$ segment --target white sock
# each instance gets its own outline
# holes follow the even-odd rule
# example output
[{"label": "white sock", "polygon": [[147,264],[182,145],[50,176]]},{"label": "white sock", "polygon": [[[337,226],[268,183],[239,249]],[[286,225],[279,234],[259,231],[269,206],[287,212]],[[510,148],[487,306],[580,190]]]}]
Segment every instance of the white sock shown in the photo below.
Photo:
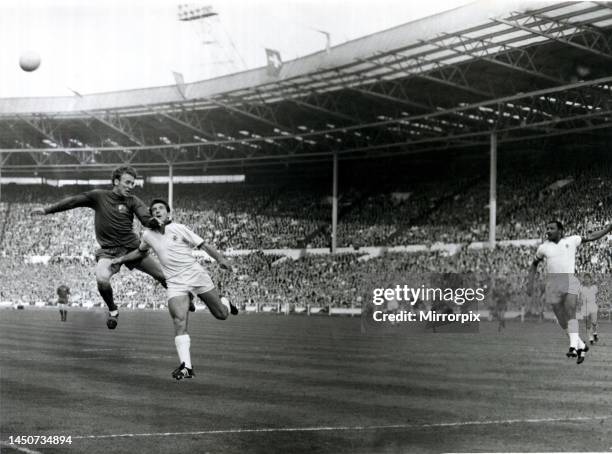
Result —
[{"label": "white sock", "polygon": [[185,363],[185,367],[191,369],[192,367],[190,355],[190,337],[187,333],[183,335],[175,336],[175,343],[180,362]]},{"label": "white sock", "polygon": [[226,297],[222,297],[220,300],[223,305],[227,308],[228,312],[231,310],[229,301]]},{"label": "white sock", "polygon": [[585,345],[581,339],[579,335],[579,325],[577,319],[572,319],[568,321],[568,330],[570,334],[570,346],[579,349],[584,349]]},{"label": "white sock", "polygon": [[577,341],[577,337],[578,337],[576,333],[571,333],[570,331],[569,335],[570,341],[570,348],[575,348],[576,350],[578,342]]}]

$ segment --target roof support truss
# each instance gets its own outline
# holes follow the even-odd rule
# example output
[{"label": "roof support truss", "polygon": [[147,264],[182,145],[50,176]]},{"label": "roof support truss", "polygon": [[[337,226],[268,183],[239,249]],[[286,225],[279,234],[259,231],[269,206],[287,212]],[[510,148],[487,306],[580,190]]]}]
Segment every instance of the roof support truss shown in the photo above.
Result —
[{"label": "roof support truss", "polygon": [[457,65],[446,65],[438,61],[431,61],[422,56],[412,57],[407,57],[399,53],[391,54],[387,53],[383,56],[360,61],[379,67],[391,69],[394,74],[401,73],[408,75],[411,78],[420,78],[466,91],[479,96],[486,97],[492,97],[494,96],[491,90],[486,91],[476,87],[469,83],[466,76],[467,68]]},{"label": "roof support truss", "polygon": [[[54,128],[52,123],[48,117],[41,115],[29,117],[23,116],[19,116],[19,119],[34,129],[48,140],[52,141],[55,144],[60,147],[64,147],[65,145],[61,139],[55,133],[56,128]],[[53,148],[50,144],[48,148]]]},{"label": "roof support truss", "polygon": [[139,146],[145,146],[145,141],[141,134],[137,138],[135,129],[126,118],[115,112],[106,112],[104,115],[94,114],[90,112],[83,112],[84,115],[89,116],[94,119],[115,131],[132,141],[135,144]]},{"label": "roof support truss", "polygon": [[567,19],[558,19],[534,13],[520,18],[500,19],[495,19],[496,22],[504,24],[510,27],[528,32],[552,40],[566,44],[573,47],[608,59],[612,59],[612,51],[607,37],[594,27],[580,22],[572,22]]},{"label": "roof support truss", "polygon": [[556,77],[546,73],[536,62],[537,48],[527,48],[527,49],[512,47],[504,43],[496,43],[490,39],[480,38],[472,38],[458,34],[450,36],[446,39],[441,41],[436,41],[433,45],[442,49],[449,50],[460,55],[464,55],[528,74],[528,75],[539,78],[555,83],[562,83],[562,81]]}]

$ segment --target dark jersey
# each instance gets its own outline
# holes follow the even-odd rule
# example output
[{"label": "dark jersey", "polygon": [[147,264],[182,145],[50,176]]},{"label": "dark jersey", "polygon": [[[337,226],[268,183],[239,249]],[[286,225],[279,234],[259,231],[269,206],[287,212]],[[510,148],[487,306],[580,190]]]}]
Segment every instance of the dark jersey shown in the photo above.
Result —
[{"label": "dark jersey", "polygon": [[142,201],[136,196],[124,197],[115,193],[111,190],[97,189],[74,196],[66,198],[44,210],[46,214],[64,211],[79,207],[88,207],[95,210],[95,229],[96,239],[102,248],[124,247],[130,249],[136,249],[139,245],[139,239],[133,230],[133,220],[135,214],[144,226],[150,221],[151,217],[148,209]]},{"label": "dark jersey", "polygon": [[59,303],[67,303],[68,301],[68,296],[70,292],[69,287],[66,287],[68,286],[62,284],[57,288],[58,300]]}]

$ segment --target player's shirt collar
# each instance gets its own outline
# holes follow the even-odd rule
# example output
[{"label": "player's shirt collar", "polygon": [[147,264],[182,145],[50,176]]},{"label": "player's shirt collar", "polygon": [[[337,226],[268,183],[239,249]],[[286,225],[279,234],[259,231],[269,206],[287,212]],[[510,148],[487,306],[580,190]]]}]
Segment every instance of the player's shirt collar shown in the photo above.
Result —
[{"label": "player's shirt collar", "polygon": [[117,193],[113,190],[112,189],[108,192],[110,192],[111,197],[119,201],[126,201],[131,195],[127,197],[125,197]]},{"label": "player's shirt collar", "polygon": [[152,232],[157,233],[161,235],[165,235],[165,230],[173,221],[170,219],[168,219],[164,224],[162,229],[156,229],[146,228]]}]

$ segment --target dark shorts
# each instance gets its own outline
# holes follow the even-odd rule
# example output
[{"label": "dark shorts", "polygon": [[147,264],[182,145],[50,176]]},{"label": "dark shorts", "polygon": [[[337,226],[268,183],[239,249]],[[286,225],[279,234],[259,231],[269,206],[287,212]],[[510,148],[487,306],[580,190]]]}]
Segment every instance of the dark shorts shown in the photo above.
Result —
[{"label": "dark shorts", "polygon": [[[111,259],[115,258],[120,257],[130,252],[136,248],[132,249],[124,247],[114,247],[110,248],[101,248],[96,251],[95,255],[96,263],[102,258],[106,258]],[[137,260],[124,263],[124,264],[128,269],[132,270],[139,264],[142,258]],[[120,269],[121,265],[114,265],[111,267],[117,271]]]}]

